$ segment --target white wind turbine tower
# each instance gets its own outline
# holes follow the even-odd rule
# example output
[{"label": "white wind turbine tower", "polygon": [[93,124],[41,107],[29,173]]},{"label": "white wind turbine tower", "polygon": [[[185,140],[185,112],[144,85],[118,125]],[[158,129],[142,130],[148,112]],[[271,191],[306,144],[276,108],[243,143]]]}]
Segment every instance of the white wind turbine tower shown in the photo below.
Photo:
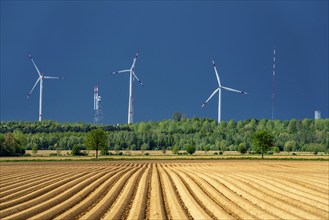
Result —
[{"label": "white wind turbine tower", "polygon": [[133,80],[135,79],[143,86],[144,86],[143,84],[136,75],[135,72],[135,65],[137,58],[139,54],[138,50],[137,52],[134,58],[133,57],[133,62],[131,67],[130,69],[113,72],[113,74],[121,73],[125,72],[129,72],[130,74],[129,90],[129,94],[128,111],[128,124],[134,123],[133,122]]},{"label": "white wind turbine tower", "polygon": [[247,93],[243,91],[241,91],[234,89],[222,86],[220,82],[220,80],[216,67],[214,60],[212,60],[213,65],[215,72],[218,84],[218,87],[210,96],[202,105],[203,108],[213,96],[218,92],[219,96],[218,107],[218,124],[220,124],[221,118],[221,95],[222,89],[230,91],[239,93],[244,94],[246,95]]},{"label": "white wind turbine tower", "polygon": [[39,70],[32,57],[30,53],[29,56],[39,76],[32,89],[28,95],[28,99],[30,97],[37,84],[40,82],[40,90],[39,107],[39,121],[42,121],[42,100],[43,84],[43,80],[46,79],[65,79],[62,77],[44,76]]}]

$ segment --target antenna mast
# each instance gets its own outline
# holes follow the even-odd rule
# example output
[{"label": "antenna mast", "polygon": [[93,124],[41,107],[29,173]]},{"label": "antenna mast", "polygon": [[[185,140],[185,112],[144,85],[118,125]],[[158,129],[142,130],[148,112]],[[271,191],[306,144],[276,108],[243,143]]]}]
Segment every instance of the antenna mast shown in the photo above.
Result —
[{"label": "antenna mast", "polygon": [[97,83],[94,87],[94,112],[95,110],[94,117],[94,123],[97,124],[102,124],[103,120],[103,115],[101,103],[101,96],[98,95],[98,87]]},{"label": "antenna mast", "polygon": [[273,53],[273,60],[272,75],[272,118],[271,116],[272,120],[274,120],[274,112],[275,96],[275,75],[276,59],[276,51],[274,48]]}]

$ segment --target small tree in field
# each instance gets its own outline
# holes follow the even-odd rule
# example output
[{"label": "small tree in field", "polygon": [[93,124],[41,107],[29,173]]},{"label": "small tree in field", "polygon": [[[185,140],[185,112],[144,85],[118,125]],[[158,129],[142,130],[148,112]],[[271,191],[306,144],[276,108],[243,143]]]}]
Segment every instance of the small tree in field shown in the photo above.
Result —
[{"label": "small tree in field", "polygon": [[85,144],[89,150],[96,150],[96,159],[98,159],[98,151],[106,146],[108,140],[108,136],[104,130],[102,129],[94,129],[96,130],[91,130],[91,131],[87,133],[85,140]]},{"label": "small tree in field", "polygon": [[210,149],[210,147],[207,143],[206,145],[204,145],[203,149],[205,153],[206,155]]},{"label": "small tree in field", "polygon": [[284,146],[284,150],[289,153],[290,152],[296,147],[296,142],[294,141],[287,141]]},{"label": "small tree in field", "polygon": [[115,153],[118,154],[119,154],[120,148],[121,147],[117,144],[115,144],[114,149]]},{"label": "small tree in field", "polygon": [[38,148],[37,145],[33,145],[32,148],[32,152],[35,156],[38,152]]},{"label": "small tree in field", "polygon": [[172,153],[175,155],[177,155],[179,151],[179,147],[177,145],[172,148]]},{"label": "small tree in field", "polygon": [[245,143],[240,143],[238,147],[238,150],[241,154],[245,154],[247,152],[247,148]]},{"label": "small tree in field", "polygon": [[256,152],[260,152],[262,156],[262,160],[263,158],[264,152],[266,152],[270,150],[274,145],[274,136],[270,133],[268,131],[262,130],[260,130],[256,132],[253,137],[252,142],[254,149]]},{"label": "small tree in field", "polygon": [[162,148],[162,153],[165,154],[166,154],[167,150],[167,149],[164,145]]},{"label": "small tree in field", "polygon": [[71,151],[71,155],[76,156],[81,155],[80,148],[78,145],[74,145]]},{"label": "small tree in field", "polygon": [[279,153],[280,151],[280,149],[276,146],[274,146],[272,150],[273,150],[274,153]]},{"label": "small tree in field", "polygon": [[196,152],[196,148],[193,146],[187,146],[186,149],[187,153],[190,155],[194,154]]},{"label": "small tree in field", "polygon": [[104,146],[106,147],[101,148],[101,153],[100,151],[101,155],[105,156],[108,155],[109,155],[109,151],[108,146]]},{"label": "small tree in field", "polygon": [[145,150],[149,149],[148,148],[148,144],[145,143],[141,145],[141,151],[144,156]]}]

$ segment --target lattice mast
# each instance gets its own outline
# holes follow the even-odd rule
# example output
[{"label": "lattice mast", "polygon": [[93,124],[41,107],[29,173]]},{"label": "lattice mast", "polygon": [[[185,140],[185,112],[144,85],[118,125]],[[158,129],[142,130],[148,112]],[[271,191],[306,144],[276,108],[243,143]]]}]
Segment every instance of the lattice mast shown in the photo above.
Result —
[{"label": "lattice mast", "polygon": [[97,124],[102,124],[103,120],[103,115],[101,101],[101,95],[100,97],[98,91],[98,87],[97,83],[94,87],[94,123]]},{"label": "lattice mast", "polygon": [[273,121],[274,120],[275,102],[275,77],[276,71],[275,73],[276,69],[275,70],[276,66],[276,51],[274,48],[273,53],[273,58],[272,75],[272,113],[271,117]]}]

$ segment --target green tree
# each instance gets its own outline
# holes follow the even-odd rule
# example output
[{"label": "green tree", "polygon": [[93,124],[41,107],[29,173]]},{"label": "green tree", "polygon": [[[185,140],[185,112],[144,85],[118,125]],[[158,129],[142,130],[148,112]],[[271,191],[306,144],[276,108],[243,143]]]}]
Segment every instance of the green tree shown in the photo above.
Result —
[{"label": "green tree", "polygon": [[294,149],[296,148],[296,142],[291,140],[289,141],[287,141],[284,146],[284,150],[289,153],[290,152]]},{"label": "green tree", "polygon": [[78,145],[74,145],[71,151],[71,155],[76,156],[81,155],[80,148]]},{"label": "green tree", "polygon": [[101,150],[100,154],[104,156],[109,155],[108,148],[107,144],[105,147],[101,148]]},{"label": "green tree", "polygon": [[84,142],[85,142],[86,147],[91,150],[96,150],[96,159],[98,159],[98,151],[103,148],[106,147],[108,136],[104,130],[99,128],[97,129],[91,130],[91,131],[87,133],[86,137]]},{"label": "green tree", "polygon": [[120,148],[121,147],[117,144],[115,144],[114,149],[115,153],[118,154],[119,154]]},{"label": "green tree", "polygon": [[175,155],[177,155],[179,151],[179,148],[176,144],[172,149],[172,153]]},{"label": "green tree", "polygon": [[210,150],[210,146],[207,144],[203,146],[203,149],[205,152],[206,155],[209,150]]},{"label": "green tree", "polygon": [[182,114],[179,112],[174,112],[172,117],[174,121],[180,121],[182,117]]},{"label": "green tree", "polygon": [[186,148],[187,153],[190,155],[194,154],[196,151],[196,147],[194,146],[188,145]]},{"label": "green tree", "polygon": [[149,149],[148,148],[148,144],[145,143],[141,145],[141,151],[144,156],[145,150]]},{"label": "green tree", "polygon": [[247,152],[247,148],[245,143],[240,143],[238,147],[238,150],[241,154],[245,154]]},{"label": "green tree", "polygon": [[252,144],[255,151],[261,153],[262,157],[263,158],[264,153],[271,149],[274,145],[275,144],[274,140],[274,136],[269,132],[265,130],[259,130],[255,132],[252,139]]},{"label": "green tree", "polygon": [[32,148],[32,152],[35,156],[38,152],[38,148],[37,145],[33,145]]},{"label": "green tree", "polygon": [[27,143],[27,139],[26,135],[24,135],[21,131],[21,130],[16,129],[13,133],[15,139],[18,143],[21,148],[26,149]]},{"label": "green tree", "polygon": [[165,154],[166,154],[167,150],[167,148],[168,147],[164,146],[162,148],[162,153]]},{"label": "green tree", "polygon": [[24,154],[25,154],[25,150],[20,146],[18,140],[16,140],[14,135],[12,135],[14,134],[10,132],[5,134],[4,135],[0,134],[0,156],[20,156]]},{"label": "green tree", "polygon": [[279,153],[280,151],[280,149],[276,146],[275,145],[272,149],[274,153]]}]

